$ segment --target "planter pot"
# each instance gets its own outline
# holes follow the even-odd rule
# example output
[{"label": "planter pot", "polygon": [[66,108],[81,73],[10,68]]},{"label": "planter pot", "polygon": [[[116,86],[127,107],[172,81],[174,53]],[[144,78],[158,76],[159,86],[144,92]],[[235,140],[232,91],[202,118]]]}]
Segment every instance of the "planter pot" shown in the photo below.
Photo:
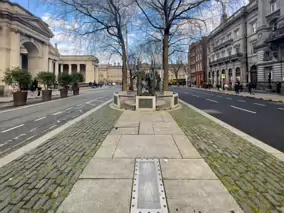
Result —
[{"label": "planter pot", "polygon": [[79,87],[73,87],[73,95],[79,95]]},{"label": "planter pot", "polygon": [[51,100],[52,94],[52,90],[42,90],[42,99],[43,101],[47,101]]},{"label": "planter pot", "polygon": [[14,92],[13,95],[14,106],[19,106],[26,105],[28,92],[24,92],[18,91],[19,92]]},{"label": "planter pot", "polygon": [[68,89],[67,88],[63,88],[59,90],[60,92],[61,99],[62,98],[66,98],[68,95]]}]

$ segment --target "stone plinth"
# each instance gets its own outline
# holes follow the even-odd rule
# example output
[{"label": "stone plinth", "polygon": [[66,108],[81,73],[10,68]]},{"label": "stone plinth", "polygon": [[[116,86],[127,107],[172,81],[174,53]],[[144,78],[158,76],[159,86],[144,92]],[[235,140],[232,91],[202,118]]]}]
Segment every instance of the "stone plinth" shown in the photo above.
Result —
[{"label": "stone plinth", "polygon": [[158,110],[166,110],[173,109],[179,106],[178,95],[177,93],[172,93],[174,92],[167,91],[163,93],[159,93],[157,92],[156,96],[136,96],[136,92],[131,92],[121,91],[123,92],[114,93],[113,100],[113,105],[117,108],[129,110],[149,110],[153,111]]},{"label": "stone plinth", "polygon": [[136,96],[136,110],[156,110],[156,96]]}]

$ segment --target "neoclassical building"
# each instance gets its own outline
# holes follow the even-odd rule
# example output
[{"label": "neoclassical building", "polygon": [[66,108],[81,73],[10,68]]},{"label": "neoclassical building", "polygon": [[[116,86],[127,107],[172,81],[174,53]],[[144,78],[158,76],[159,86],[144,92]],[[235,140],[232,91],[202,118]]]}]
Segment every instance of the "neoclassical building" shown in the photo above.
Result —
[{"label": "neoclassical building", "polygon": [[[122,80],[122,66],[118,63],[119,64],[114,63],[116,64],[103,64],[99,66],[98,71],[98,76],[99,82],[103,82],[116,83],[121,84]],[[174,71],[171,64],[169,66],[169,82],[170,82],[174,79],[175,79]],[[181,79],[186,79],[186,72],[184,69],[180,69],[180,70],[178,73],[178,78]],[[149,71],[150,67],[150,65],[145,63],[141,65],[139,69],[142,70],[143,70],[147,73]],[[130,74],[128,70],[128,75],[127,77],[129,83]],[[162,71],[161,73],[159,69],[157,70],[160,75],[162,75]]]},{"label": "neoclassical building", "polygon": [[[34,78],[39,71],[47,71],[54,72],[56,76],[62,72],[72,73],[79,72],[83,74],[85,78],[85,82],[93,82],[94,80],[98,81],[98,59],[93,56],[78,56],[80,55],[72,56],[65,56],[60,54],[57,48],[57,44],[53,47],[49,40],[54,36],[48,25],[39,18],[35,16],[19,5],[6,0],[4,1],[0,1],[0,79],[3,79],[5,69],[15,67],[19,67],[31,73]],[[0,85],[4,84],[0,81]]]},{"label": "neoclassical building", "polygon": [[225,83],[232,85],[238,80],[245,85],[252,78],[253,78],[249,71],[251,67],[255,67],[257,60],[257,55],[255,50],[255,46],[257,37],[256,31],[257,15],[258,15],[257,10],[258,5],[256,0],[252,0],[248,5],[241,8],[228,19],[224,13],[221,23],[216,29],[211,32],[208,38],[207,49],[208,63],[207,78],[214,86],[218,84]]},{"label": "neoclassical building", "polygon": [[284,92],[284,4],[284,0],[250,0],[248,5],[241,8],[229,18],[223,17],[221,24],[214,30],[210,34],[208,40],[208,65],[207,76],[214,85],[220,83],[222,74],[225,74],[224,82],[234,84],[238,78],[241,83],[253,82],[257,85],[257,89],[265,90],[269,88],[276,89],[276,82],[282,82],[282,89]]},{"label": "neoclassical building", "polygon": [[258,18],[257,41],[256,45],[257,53],[257,72],[258,86],[261,88],[267,88],[270,84],[275,91],[276,83],[277,81],[282,82],[282,91],[284,91],[284,0],[258,0]]}]

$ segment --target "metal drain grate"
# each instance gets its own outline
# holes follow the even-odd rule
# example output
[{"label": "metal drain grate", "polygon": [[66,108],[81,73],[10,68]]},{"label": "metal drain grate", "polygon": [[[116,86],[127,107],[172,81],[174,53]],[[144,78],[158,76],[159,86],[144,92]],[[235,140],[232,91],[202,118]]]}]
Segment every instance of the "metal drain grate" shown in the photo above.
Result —
[{"label": "metal drain grate", "polygon": [[135,166],[134,181],[133,185],[131,207],[131,213],[168,213],[168,210],[164,190],[161,173],[159,161],[158,159],[137,159]]}]

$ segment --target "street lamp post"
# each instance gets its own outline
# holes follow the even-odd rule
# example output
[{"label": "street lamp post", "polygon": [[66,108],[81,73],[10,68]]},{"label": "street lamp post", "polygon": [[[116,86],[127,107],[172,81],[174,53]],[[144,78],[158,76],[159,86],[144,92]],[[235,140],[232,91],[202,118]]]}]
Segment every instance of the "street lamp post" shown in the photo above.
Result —
[{"label": "street lamp post", "polygon": [[281,73],[281,81],[283,82],[284,81],[283,70],[282,71],[283,65],[283,60],[284,62],[283,58],[284,54],[284,49],[283,52],[281,54],[280,59]]}]

